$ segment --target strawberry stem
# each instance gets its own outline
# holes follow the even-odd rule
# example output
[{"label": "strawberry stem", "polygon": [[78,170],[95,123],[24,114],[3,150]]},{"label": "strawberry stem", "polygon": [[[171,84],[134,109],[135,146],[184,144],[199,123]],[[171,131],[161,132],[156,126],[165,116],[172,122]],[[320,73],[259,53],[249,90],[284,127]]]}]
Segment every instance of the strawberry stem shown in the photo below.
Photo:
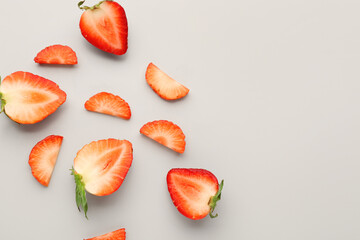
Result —
[{"label": "strawberry stem", "polygon": [[[0,113],[4,112],[4,110],[6,102],[4,99],[1,99],[1,104]],[[0,99],[2,97],[0,93]]]},{"label": "strawberry stem", "polygon": [[5,99],[3,99],[3,97],[1,93],[0,94],[0,101],[1,105],[0,109],[0,113],[4,112],[5,105],[6,103]]},{"label": "strawberry stem", "polygon": [[73,167],[71,170],[70,168],[71,174],[72,175],[74,175],[74,177],[76,185],[76,201],[78,209],[81,213],[81,208],[82,208],[85,214],[85,216],[88,220],[87,213],[88,207],[87,203],[85,187],[85,183],[82,180],[82,176],[75,171]]},{"label": "strawberry stem", "polygon": [[[3,97],[3,95],[0,91],[0,105],[1,103],[0,109],[0,113],[4,112],[5,104],[6,106],[6,101]],[[0,77],[0,84],[1,82],[1,75]]]},{"label": "strawberry stem", "polygon": [[99,8],[100,4],[101,4],[106,1],[113,1],[111,0],[105,0],[101,1],[97,4],[95,4],[95,5],[91,7],[87,6],[81,6],[84,4],[85,0],[83,0],[78,3],[78,7],[82,10],[93,10]]},{"label": "strawberry stem", "polygon": [[221,193],[223,188],[224,182],[224,181],[223,179],[219,185],[219,189],[217,193],[212,197],[210,199],[209,204],[210,208],[210,212],[209,214],[211,218],[216,218],[218,215],[219,214],[213,215],[213,212],[215,208],[217,203],[221,198]]}]

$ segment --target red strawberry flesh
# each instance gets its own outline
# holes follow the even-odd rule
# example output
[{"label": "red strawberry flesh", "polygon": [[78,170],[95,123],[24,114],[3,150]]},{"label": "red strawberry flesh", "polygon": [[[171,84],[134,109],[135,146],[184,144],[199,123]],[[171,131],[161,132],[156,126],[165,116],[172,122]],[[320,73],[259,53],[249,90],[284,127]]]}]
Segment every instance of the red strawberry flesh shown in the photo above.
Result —
[{"label": "red strawberry flesh", "polygon": [[102,196],[111,194],[117,190],[121,185],[126,176],[129,169],[132,163],[133,155],[132,145],[128,140],[107,139],[92,142],[84,146],[78,153],[74,161],[74,165],[72,173],[74,175],[76,184],[77,202],[78,207],[83,207],[86,216],[87,206],[85,190],[93,195]]},{"label": "red strawberry flesh", "polygon": [[39,52],[35,58],[34,60],[36,63],[45,64],[59,64],[72,65],[77,64],[77,58],[76,54],[69,46],[57,45],[54,45],[47,47]]},{"label": "red strawberry flesh", "polygon": [[124,10],[117,2],[109,1],[104,1],[92,7],[82,7],[83,1],[78,4],[81,9],[85,9],[85,11],[82,15],[80,21],[80,27],[82,35],[93,45],[98,48],[104,51],[117,55],[122,55],[126,53],[128,46],[128,27],[126,15]]},{"label": "red strawberry flesh", "polygon": [[60,149],[63,140],[63,136],[50,135],[36,144],[33,148],[30,154],[29,159],[29,164],[31,168],[33,176],[37,179],[38,182],[45,186],[48,186],[52,175],[53,170],[55,166]]},{"label": "red strawberry flesh", "polygon": [[49,80],[31,73],[18,71],[8,76],[2,81],[0,88],[0,96],[2,99],[2,108],[9,118],[16,122],[23,124],[31,124],[39,122],[57,110],[59,106],[65,102],[66,98],[66,93],[60,89],[57,84]]},{"label": "red strawberry flesh", "polygon": [[131,112],[129,104],[120,97],[112,94],[111,93],[101,92],[91,97],[85,104],[85,108],[89,111],[91,111],[101,113],[118,117],[126,119],[130,119],[131,115]]},{"label": "red strawberry flesh", "polygon": [[148,83],[155,93],[156,93],[162,98],[168,100],[176,100],[182,98],[188,94],[189,90],[189,89],[176,81],[170,77],[156,66],[152,63],[150,63],[147,68],[145,77]]},{"label": "red strawberry flesh", "polygon": [[167,177],[168,188],[172,201],[180,213],[189,218],[195,220],[201,219],[210,214],[211,217],[217,217],[212,215],[212,211],[215,209],[216,203],[220,198],[223,182],[220,184],[220,190],[217,178],[209,171],[202,169],[191,169],[177,168],[169,171]]},{"label": "red strawberry flesh", "polygon": [[125,240],[126,238],[126,233],[124,228],[122,228],[109,233],[105,234],[95,237],[87,239],[84,240]]},{"label": "red strawberry flesh", "polygon": [[140,129],[140,133],[141,133],[148,137],[169,148],[179,153],[183,153],[185,150],[186,141],[185,143],[185,136],[182,131],[180,127],[173,123],[169,121],[163,120],[158,120],[160,121],[155,121],[147,123]]}]

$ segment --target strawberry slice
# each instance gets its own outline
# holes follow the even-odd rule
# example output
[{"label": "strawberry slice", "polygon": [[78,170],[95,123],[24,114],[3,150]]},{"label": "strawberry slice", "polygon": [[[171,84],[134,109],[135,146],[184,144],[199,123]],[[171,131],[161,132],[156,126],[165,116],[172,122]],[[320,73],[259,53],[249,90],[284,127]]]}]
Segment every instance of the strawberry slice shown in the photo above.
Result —
[{"label": "strawberry slice", "polygon": [[65,102],[66,98],[66,93],[61,90],[57,84],[49,80],[31,73],[18,71],[8,76],[2,81],[0,88],[1,112],[4,111],[9,118],[16,122],[23,124],[31,124],[39,122],[57,110],[57,108]]},{"label": "strawberry slice", "polygon": [[197,220],[204,218],[209,214],[211,218],[215,218],[219,214],[213,215],[216,204],[221,198],[221,192],[223,187],[224,181],[219,185],[216,177],[209,171],[202,169],[173,168],[167,173],[167,183],[169,192],[172,200],[179,212],[190,219]]},{"label": "strawberry slice", "polygon": [[63,138],[62,136],[50,135],[36,144],[33,148],[30,154],[29,159],[29,164],[31,168],[33,176],[35,177],[38,182],[47,187],[49,184],[52,174],[53,170],[55,166],[60,149],[62,144]]},{"label": "strawberry slice", "polygon": [[185,136],[182,131],[180,127],[173,123],[169,121],[163,120],[155,121],[146,123],[139,131],[146,136],[167,147],[179,153],[183,153],[185,150],[186,141],[185,143]]},{"label": "strawberry slice", "polygon": [[57,45],[52,45],[40,51],[34,59],[35,63],[46,64],[57,64],[74,65],[78,63],[76,54],[69,46]]},{"label": "strawberry slice", "polygon": [[85,104],[85,108],[89,111],[91,111],[110,115],[126,119],[130,119],[131,115],[131,111],[128,103],[121,98],[121,97],[114,95],[110,93],[102,92],[99,93],[91,97]]},{"label": "strawberry slice", "polygon": [[99,236],[87,239],[84,240],[125,240],[126,238],[126,233],[124,228],[122,228],[106,234]]},{"label": "strawberry slice", "polygon": [[80,19],[80,29],[82,34],[86,40],[96,47],[104,51],[117,55],[122,55],[126,53],[128,46],[128,27],[126,15],[124,10],[117,2],[109,1],[102,1],[93,7],[81,6],[85,1],[80,1],[78,5],[80,9],[85,10]]},{"label": "strawberry slice", "polygon": [[145,77],[147,81],[147,82],[154,91],[162,98],[168,100],[174,100],[179,99],[187,95],[189,91],[190,90],[170,77],[156,66],[152,63],[150,63],[147,68]]},{"label": "strawberry slice", "polygon": [[72,175],[74,175],[76,186],[76,200],[79,211],[81,206],[83,208],[86,218],[88,209],[85,190],[90,193],[97,196],[103,196],[111,194],[119,188],[125,178],[133,160],[133,152],[132,145],[128,140],[107,139],[92,142],[86,145],[78,152],[74,162],[74,166],[72,170]]}]

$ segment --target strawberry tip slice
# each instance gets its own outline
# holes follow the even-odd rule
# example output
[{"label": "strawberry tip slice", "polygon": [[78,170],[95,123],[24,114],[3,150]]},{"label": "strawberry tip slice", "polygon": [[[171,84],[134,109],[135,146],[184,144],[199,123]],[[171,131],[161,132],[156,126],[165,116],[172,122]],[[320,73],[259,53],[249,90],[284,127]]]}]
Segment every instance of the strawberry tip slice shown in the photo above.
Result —
[{"label": "strawberry tip slice", "polygon": [[77,58],[75,51],[71,48],[70,47],[65,45],[56,44],[47,47],[43,49],[38,53],[34,59],[35,62],[41,64],[46,64],[65,65],[75,65],[78,63]]},{"label": "strawberry tip slice", "polygon": [[169,121],[165,120],[157,120],[159,121],[148,122],[140,129],[140,133],[173,150],[179,153],[184,153],[186,144],[185,140],[185,136],[183,132],[179,126]]},{"label": "strawberry tip slice", "polygon": [[125,228],[121,228],[121,229],[116,230],[102,235],[87,239],[83,239],[86,240],[125,240],[126,238],[126,233]]},{"label": "strawberry tip slice", "polygon": [[218,201],[221,200],[221,193],[223,188],[224,182],[224,180],[223,179],[219,185],[219,189],[217,193],[212,197],[211,197],[209,201],[210,211],[209,215],[211,218],[215,218],[218,216],[217,212],[214,216],[213,213],[213,212],[215,208]]},{"label": "strawberry tip slice", "polygon": [[109,93],[105,92],[101,92],[97,94],[96,94],[89,99],[85,104],[85,108],[89,111],[101,113],[118,117],[126,119],[130,119],[131,115],[131,112],[129,104],[119,96]]},{"label": "strawberry tip slice", "polygon": [[76,191],[75,189],[76,195],[76,203],[79,211],[81,212],[81,208],[82,208],[85,214],[85,216],[88,220],[87,214],[88,206],[87,201],[85,188],[85,184],[82,179],[82,176],[75,171],[73,167],[70,169],[71,173],[74,177],[76,185]]},{"label": "strawberry tip slice", "polygon": [[37,143],[32,149],[30,153],[28,162],[31,169],[32,174],[37,181],[44,186],[48,188],[52,175],[53,171],[55,167],[60,149],[63,141],[63,137],[58,135],[50,135]]}]

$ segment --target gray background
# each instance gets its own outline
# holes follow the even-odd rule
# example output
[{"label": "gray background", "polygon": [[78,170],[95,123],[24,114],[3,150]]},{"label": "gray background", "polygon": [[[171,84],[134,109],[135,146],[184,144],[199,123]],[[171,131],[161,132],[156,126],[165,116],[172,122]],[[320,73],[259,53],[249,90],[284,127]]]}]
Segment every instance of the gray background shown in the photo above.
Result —
[{"label": "gray background", "polygon": [[[78,25],[81,13],[75,0],[51,1],[40,0],[24,1],[2,0],[0,19],[0,72],[3,77],[19,70],[32,72],[55,81],[69,95],[66,103],[55,113],[41,123],[30,126],[22,126],[12,122],[4,116],[0,117],[1,144],[0,177],[0,239],[32,239],[73,240],[93,237],[122,227],[126,227],[128,239],[205,240],[232,239],[255,240],[317,240],[360,239],[360,153],[359,149],[360,139],[360,70],[360,1],[350,0],[230,0],[221,1],[207,0],[151,0],[121,1],[129,20],[129,49],[126,55],[119,57],[106,54],[94,48],[81,36]],[[89,142],[110,137],[131,140],[134,148],[134,161],[125,181],[117,192],[107,197],[89,196],[89,221],[76,209],[74,191],[75,186],[69,170],[77,151]],[[216,219],[207,218],[197,222],[184,218],[173,206],[167,191],[165,176],[172,167],[191,167],[206,168],[225,181],[223,197],[216,210],[220,216]],[[65,137],[49,188],[43,187],[33,178],[27,162],[29,153],[36,142],[51,134],[59,134]],[[143,124],[156,119],[168,119],[181,126],[186,136],[187,147],[184,155],[179,155],[140,135],[139,130]],[[189,95],[181,101],[167,102],[158,97],[146,83],[144,77],[146,66],[152,61],[171,76],[191,89]],[[130,104],[133,115],[130,121],[88,112],[82,107],[85,101],[98,91],[108,91],[119,95]],[[76,67],[39,66],[32,60],[42,48],[57,43],[69,45],[77,52],[79,63]]]}]

